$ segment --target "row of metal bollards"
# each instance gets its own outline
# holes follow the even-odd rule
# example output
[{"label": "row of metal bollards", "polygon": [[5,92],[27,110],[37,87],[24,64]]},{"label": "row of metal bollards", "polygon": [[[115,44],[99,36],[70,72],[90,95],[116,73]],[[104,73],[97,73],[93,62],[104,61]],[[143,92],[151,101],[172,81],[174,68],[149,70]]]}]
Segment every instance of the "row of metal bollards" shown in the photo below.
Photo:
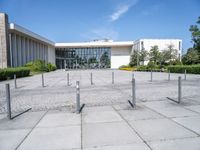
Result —
[{"label": "row of metal bollards", "polygon": [[[153,73],[151,69],[150,76],[150,80],[152,83],[153,79]],[[185,69],[184,74],[184,80],[186,80],[187,75],[187,71]],[[170,69],[168,72],[168,81],[170,81],[171,74],[170,73]]]}]

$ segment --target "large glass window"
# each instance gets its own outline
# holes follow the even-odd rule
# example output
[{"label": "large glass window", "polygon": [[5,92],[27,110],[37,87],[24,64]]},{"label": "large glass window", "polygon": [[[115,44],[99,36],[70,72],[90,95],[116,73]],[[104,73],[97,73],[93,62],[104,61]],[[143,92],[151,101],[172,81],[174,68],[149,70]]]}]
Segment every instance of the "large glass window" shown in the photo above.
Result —
[{"label": "large glass window", "polygon": [[81,69],[88,68],[92,69],[97,68],[110,68],[110,59],[111,51],[110,53],[111,48],[109,47],[94,47],[92,48],[88,47],[86,48],[56,48],[56,64],[58,68],[63,68],[76,69],[83,68]]}]

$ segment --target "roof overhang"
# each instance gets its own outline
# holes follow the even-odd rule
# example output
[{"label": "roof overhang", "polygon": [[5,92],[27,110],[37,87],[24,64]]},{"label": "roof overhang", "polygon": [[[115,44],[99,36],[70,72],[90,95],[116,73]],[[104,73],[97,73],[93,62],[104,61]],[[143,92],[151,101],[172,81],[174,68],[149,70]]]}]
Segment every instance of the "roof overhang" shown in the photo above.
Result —
[{"label": "roof overhang", "polygon": [[21,33],[33,38],[37,40],[39,40],[53,46],[55,46],[55,43],[39,35],[35,33],[30,31],[30,30],[24,28],[16,24],[12,23],[10,23],[10,30],[13,30]]}]

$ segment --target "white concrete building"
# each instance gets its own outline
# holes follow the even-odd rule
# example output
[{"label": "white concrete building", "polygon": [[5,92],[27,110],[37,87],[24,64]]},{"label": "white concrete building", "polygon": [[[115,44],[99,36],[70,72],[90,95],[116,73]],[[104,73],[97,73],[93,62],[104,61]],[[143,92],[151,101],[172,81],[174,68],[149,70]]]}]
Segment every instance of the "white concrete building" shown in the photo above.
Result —
[{"label": "white concrete building", "polygon": [[13,67],[22,66],[31,61],[39,59],[43,60],[47,63],[49,62],[55,64],[59,68],[68,68],[72,69],[79,68],[117,68],[122,65],[126,65],[129,64],[131,54],[132,54],[134,49],[139,51],[143,48],[146,50],[150,50],[151,46],[157,45],[161,51],[165,49],[171,44],[179,51],[179,55],[181,55],[182,44],[182,40],[176,39],[142,39],[134,41],[114,41],[106,39],[104,40],[95,40],[90,42],[72,43],[59,43],[53,42],[16,24],[9,23],[7,14],[0,13],[0,28],[1,26],[0,35],[0,68]]}]

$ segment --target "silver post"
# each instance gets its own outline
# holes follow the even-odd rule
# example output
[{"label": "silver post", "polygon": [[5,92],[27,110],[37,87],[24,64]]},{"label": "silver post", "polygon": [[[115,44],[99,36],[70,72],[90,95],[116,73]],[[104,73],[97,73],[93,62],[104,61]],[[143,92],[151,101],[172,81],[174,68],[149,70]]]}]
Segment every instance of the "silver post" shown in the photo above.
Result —
[{"label": "silver post", "polygon": [[135,84],[135,78],[132,78],[132,103],[134,107],[136,104],[136,92],[135,89],[136,91]]},{"label": "silver post", "polygon": [[151,69],[151,83],[153,79],[153,74]]},{"label": "silver post", "polygon": [[91,85],[93,85],[93,76],[92,71],[90,75],[91,81]]},{"label": "silver post", "polygon": [[14,82],[15,90],[17,87],[17,83],[16,78],[16,74],[14,74]]},{"label": "silver post", "polygon": [[179,75],[178,80],[178,103],[182,102],[181,101],[182,95],[182,90],[181,77]]},{"label": "silver post", "polygon": [[134,73],[132,71],[132,80],[134,77]]},{"label": "silver post", "polygon": [[114,84],[114,72],[112,72],[112,84]]},{"label": "silver post", "polygon": [[76,113],[79,113],[80,109],[80,82],[78,81],[76,81]]},{"label": "silver post", "polygon": [[42,87],[44,87],[44,76],[42,72]]},{"label": "silver post", "polygon": [[185,81],[186,80],[187,70],[185,68],[184,76]]},{"label": "silver post", "polygon": [[70,85],[69,82],[69,73],[67,73],[67,85],[69,86]]},{"label": "silver post", "polygon": [[170,69],[168,72],[168,81],[170,81]]},{"label": "silver post", "polygon": [[11,119],[12,119],[11,116],[11,104],[10,91],[10,85],[8,84],[6,84],[6,96],[7,106],[7,110],[8,118]]}]

